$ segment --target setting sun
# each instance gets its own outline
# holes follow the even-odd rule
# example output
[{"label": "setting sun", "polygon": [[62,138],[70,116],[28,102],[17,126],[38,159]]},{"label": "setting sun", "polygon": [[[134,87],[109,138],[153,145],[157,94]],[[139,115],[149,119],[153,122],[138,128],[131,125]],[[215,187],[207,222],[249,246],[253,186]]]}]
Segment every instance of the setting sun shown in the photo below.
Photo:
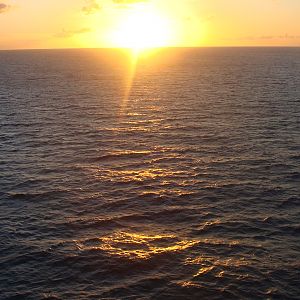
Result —
[{"label": "setting sun", "polygon": [[170,27],[168,20],[157,13],[153,11],[145,10],[141,9],[137,9],[129,12],[120,20],[116,29],[112,34],[112,44],[117,47],[130,48],[136,50],[140,50],[144,49],[168,46],[170,41],[171,34]]}]

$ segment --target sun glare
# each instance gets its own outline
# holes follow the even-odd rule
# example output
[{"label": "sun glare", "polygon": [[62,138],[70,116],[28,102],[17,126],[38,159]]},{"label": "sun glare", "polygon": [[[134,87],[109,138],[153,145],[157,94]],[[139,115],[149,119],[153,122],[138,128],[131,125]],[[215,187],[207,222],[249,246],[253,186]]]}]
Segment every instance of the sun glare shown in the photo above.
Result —
[{"label": "sun glare", "polygon": [[157,13],[153,11],[144,9],[138,9],[129,12],[125,17],[121,19],[117,29],[112,35],[112,42],[116,47],[125,48],[130,48],[137,51],[152,48],[164,47],[169,45],[170,37],[170,26],[167,19],[162,17]]}]

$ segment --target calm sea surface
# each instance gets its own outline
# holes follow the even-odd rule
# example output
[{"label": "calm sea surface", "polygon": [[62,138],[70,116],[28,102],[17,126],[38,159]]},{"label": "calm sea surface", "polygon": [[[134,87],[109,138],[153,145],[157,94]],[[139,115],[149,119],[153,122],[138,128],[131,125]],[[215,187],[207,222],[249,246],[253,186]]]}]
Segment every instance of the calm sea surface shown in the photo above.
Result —
[{"label": "calm sea surface", "polygon": [[300,299],[300,48],[239,49],[167,49],[139,59],[135,66],[127,53],[114,50],[0,51],[0,299],[264,299]]}]

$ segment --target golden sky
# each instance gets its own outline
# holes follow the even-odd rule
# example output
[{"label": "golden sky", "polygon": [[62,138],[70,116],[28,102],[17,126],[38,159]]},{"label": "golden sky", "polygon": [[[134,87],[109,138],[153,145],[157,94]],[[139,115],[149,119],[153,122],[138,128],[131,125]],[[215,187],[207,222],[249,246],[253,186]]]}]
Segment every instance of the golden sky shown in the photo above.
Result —
[{"label": "golden sky", "polygon": [[48,48],[99,47],[133,47],[178,46],[182,47],[211,46],[300,46],[300,0],[0,0],[0,49]]}]

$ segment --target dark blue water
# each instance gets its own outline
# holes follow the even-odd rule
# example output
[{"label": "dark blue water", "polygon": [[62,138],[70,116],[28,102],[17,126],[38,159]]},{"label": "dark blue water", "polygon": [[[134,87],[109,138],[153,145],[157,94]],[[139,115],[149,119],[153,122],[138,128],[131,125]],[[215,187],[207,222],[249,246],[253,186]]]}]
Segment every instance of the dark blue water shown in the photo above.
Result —
[{"label": "dark blue water", "polygon": [[0,51],[0,299],[300,299],[300,48],[245,49],[168,49],[140,58],[135,67],[126,53],[115,50]]}]

